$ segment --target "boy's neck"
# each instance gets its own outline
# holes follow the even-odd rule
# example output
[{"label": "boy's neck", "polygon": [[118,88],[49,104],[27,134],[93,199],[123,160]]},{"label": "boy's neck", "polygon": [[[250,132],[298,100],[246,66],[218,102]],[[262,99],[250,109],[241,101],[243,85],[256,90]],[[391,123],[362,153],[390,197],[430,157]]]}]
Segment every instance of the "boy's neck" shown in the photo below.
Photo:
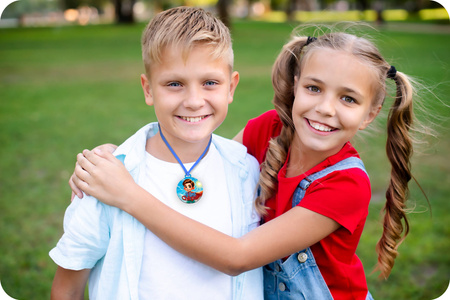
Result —
[{"label": "boy's neck", "polygon": [[[197,143],[190,143],[181,141],[177,143],[171,143],[168,141],[173,150],[179,158],[183,163],[190,163],[194,162],[201,156],[208,144],[209,140],[208,140]],[[150,154],[158,159],[168,162],[174,163],[178,163],[175,157],[166,145],[159,134],[147,139],[146,147],[146,151]]]}]

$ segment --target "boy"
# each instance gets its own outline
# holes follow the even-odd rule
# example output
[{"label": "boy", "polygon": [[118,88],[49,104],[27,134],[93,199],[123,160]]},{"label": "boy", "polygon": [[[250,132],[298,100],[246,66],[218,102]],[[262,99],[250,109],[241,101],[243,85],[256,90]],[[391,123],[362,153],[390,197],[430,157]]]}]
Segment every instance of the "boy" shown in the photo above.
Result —
[{"label": "boy", "polygon": [[[154,107],[158,123],[148,124],[117,148],[115,155],[120,158],[136,182],[171,207],[189,217],[232,236],[241,236],[257,226],[260,217],[253,210],[254,193],[258,178],[259,168],[257,161],[247,154],[243,146],[212,134],[225,118],[239,80],[238,72],[232,72],[233,56],[229,31],[222,23],[201,9],[178,7],[158,14],[148,25],[143,34],[142,43],[143,57],[146,73],[141,76],[141,83],[147,104]],[[81,299],[89,276],[89,299],[262,299],[262,270],[257,269],[235,277],[231,277],[179,254],[160,240],[135,219],[121,210],[101,203],[89,195],[82,200],[76,197],[65,213],[64,226],[65,233],[55,248],[51,250],[50,256],[58,265],[52,289],[52,299]],[[179,200],[176,191],[178,182],[192,176],[201,181],[204,193],[198,202],[190,204]]]}]

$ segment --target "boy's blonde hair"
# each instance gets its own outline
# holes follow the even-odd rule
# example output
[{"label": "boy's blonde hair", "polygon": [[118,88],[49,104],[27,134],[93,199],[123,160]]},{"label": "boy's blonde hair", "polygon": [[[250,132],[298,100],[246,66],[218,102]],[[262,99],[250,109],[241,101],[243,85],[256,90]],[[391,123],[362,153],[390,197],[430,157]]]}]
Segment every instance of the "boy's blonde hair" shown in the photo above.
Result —
[{"label": "boy's blonde hair", "polygon": [[188,7],[176,7],[157,14],[149,23],[143,33],[142,38],[142,51],[143,59],[147,76],[150,76],[150,67],[152,63],[159,62],[164,52],[169,46],[180,50],[185,60],[192,48],[198,45],[205,45],[212,46],[212,50],[211,55],[216,58],[222,58],[227,59],[231,69],[233,66],[233,54],[231,38],[229,29],[216,17],[200,8]]}]

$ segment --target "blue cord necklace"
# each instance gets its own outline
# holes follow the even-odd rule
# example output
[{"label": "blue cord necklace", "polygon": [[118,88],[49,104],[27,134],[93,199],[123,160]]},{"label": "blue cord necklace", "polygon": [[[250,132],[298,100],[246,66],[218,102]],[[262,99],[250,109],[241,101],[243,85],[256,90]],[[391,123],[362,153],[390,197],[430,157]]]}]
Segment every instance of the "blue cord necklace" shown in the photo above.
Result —
[{"label": "blue cord necklace", "polygon": [[183,169],[185,173],[185,177],[178,183],[176,192],[178,197],[182,202],[190,204],[198,202],[201,198],[203,194],[203,186],[201,182],[197,179],[191,176],[191,172],[197,165],[205,155],[209,148],[212,140],[212,134],[209,140],[208,144],[205,150],[188,171],[182,162],[173,149],[167,141],[162,132],[160,125],[158,124],[160,136],[168,148],[174,156]]}]

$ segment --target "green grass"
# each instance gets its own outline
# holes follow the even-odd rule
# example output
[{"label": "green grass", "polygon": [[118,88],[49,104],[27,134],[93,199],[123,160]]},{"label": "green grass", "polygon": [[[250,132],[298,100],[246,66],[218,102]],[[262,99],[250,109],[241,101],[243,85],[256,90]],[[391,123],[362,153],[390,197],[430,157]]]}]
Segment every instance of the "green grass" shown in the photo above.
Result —
[{"label": "green grass", "polygon": [[[144,124],[156,120],[152,109],[145,104],[138,78],[143,69],[140,57],[140,36],[144,23],[131,26],[110,26],[4,29],[0,31],[0,282],[7,293],[17,299],[48,299],[55,266],[47,254],[61,236],[64,210],[70,202],[70,192],[67,182],[75,162],[75,155],[83,149],[107,142],[120,143]],[[371,177],[374,195],[367,224],[357,251],[366,268],[369,288],[376,299],[434,299],[441,295],[447,287],[450,279],[450,227],[448,215],[450,211],[450,165],[447,154],[450,144],[448,96],[450,92],[449,56],[450,34],[432,31],[423,33],[403,32],[390,26],[372,33],[376,35],[382,52],[400,70],[419,78],[441,98],[442,104],[430,93],[424,93],[424,100],[430,111],[429,115],[442,117],[434,120],[439,136],[421,149],[423,153],[414,159],[414,172],[430,200],[432,216],[427,212],[428,204],[416,185],[412,183],[410,207],[415,207],[415,213],[410,213],[411,233],[401,246],[394,270],[388,280],[380,280],[371,272],[376,262],[375,245],[381,233],[380,216],[389,171],[384,152],[384,131],[364,137],[356,143]],[[229,115],[217,133],[230,138],[243,127],[247,120],[271,108],[272,90],[270,76],[271,66],[282,45],[286,42],[294,25],[239,21],[233,24],[233,35],[235,54],[235,69],[240,71],[241,79],[234,101],[230,106]],[[385,121],[379,120],[381,129]]]}]

